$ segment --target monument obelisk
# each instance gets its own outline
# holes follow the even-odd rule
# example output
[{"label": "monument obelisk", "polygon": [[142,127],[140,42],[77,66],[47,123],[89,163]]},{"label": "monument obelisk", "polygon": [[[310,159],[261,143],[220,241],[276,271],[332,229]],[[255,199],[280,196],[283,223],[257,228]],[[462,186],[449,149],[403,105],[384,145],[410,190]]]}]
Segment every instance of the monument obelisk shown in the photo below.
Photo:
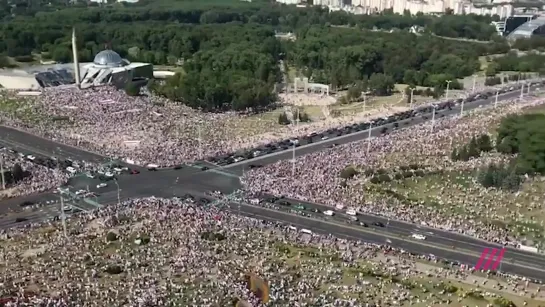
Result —
[{"label": "monument obelisk", "polygon": [[80,87],[80,80],[81,82],[80,75],[80,71],[78,55],[77,48],[76,32],[75,27],[73,27],[72,36],[72,44],[73,58],[74,64],[75,82],[78,88]]}]

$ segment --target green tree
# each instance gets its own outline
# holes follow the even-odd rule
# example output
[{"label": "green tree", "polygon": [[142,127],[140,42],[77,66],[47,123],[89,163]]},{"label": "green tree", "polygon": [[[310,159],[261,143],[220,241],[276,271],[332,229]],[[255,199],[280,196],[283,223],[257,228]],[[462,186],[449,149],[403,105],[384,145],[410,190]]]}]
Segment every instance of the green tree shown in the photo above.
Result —
[{"label": "green tree", "polygon": [[394,88],[395,83],[392,77],[381,73],[377,73],[370,76],[369,81],[369,87],[374,94],[379,96],[390,95],[392,92]]},{"label": "green tree", "polygon": [[477,144],[478,149],[483,152],[488,152],[492,150],[493,148],[490,136],[487,134],[483,134],[481,135],[480,135],[476,142]]},{"label": "green tree", "polygon": [[24,179],[24,172],[20,164],[19,163],[15,163],[12,169],[12,176],[14,181],[17,182],[22,181],[20,180]]},{"label": "green tree", "polygon": [[129,96],[137,96],[140,94],[140,90],[138,86],[137,86],[132,82],[128,82],[125,87],[125,93]]},{"label": "green tree", "polygon": [[459,160],[458,152],[456,148],[453,148],[452,152],[451,153],[450,157],[452,161],[456,161]]},{"label": "green tree", "polygon": [[467,147],[467,153],[469,157],[473,157],[476,158],[480,156],[480,150],[476,140],[475,137],[472,137]]}]

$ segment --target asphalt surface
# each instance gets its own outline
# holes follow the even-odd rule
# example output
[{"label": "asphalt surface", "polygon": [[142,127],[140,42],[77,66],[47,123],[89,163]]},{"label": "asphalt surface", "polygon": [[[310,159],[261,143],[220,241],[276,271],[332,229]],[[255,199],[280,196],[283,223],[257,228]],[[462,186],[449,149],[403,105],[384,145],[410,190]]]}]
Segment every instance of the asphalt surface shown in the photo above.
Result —
[{"label": "asphalt surface", "polygon": [[[380,244],[386,244],[400,248],[410,252],[426,255],[434,255],[439,258],[445,259],[454,260],[466,265],[473,266],[477,263],[484,248],[493,246],[484,243],[479,247],[459,249],[446,248],[427,244],[432,241],[418,241],[410,240],[406,237],[393,235],[388,232],[365,231],[365,229],[317,219],[288,214],[277,210],[269,210],[259,207],[244,205],[240,205],[240,214],[266,220],[288,223],[300,229],[303,228],[311,230],[317,233],[331,234],[348,239],[354,239],[366,242]],[[504,255],[501,265],[501,271],[517,274],[531,278],[541,280],[545,280],[545,259],[537,255],[533,257],[521,258],[519,254],[515,253],[511,250],[507,250]],[[231,204],[232,210],[238,210],[239,204]],[[392,243],[387,244],[387,239]]]},{"label": "asphalt surface", "polygon": [[[416,253],[433,254],[439,257],[454,260],[468,264],[475,264],[484,248],[489,247],[500,248],[500,246],[458,234],[382,218],[371,215],[360,215],[359,219],[370,224],[378,220],[388,226],[383,229],[374,229],[383,233],[374,233],[366,231],[363,227],[346,225],[344,214],[339,214],[329,222],[318,219],[309,219],[296,215],[287,215],[280,211],[273,211],[259,207],[240,205],[240,213],[265,219],[280,220],[312,230],[375,243],[384,244],[387,236],[392,236],[391,245]],[[154,172],[143,170],[139,175],[122,175],[118,177],[119,193],[115,184],[111,181],[106,188],[96,189],[97,181],[81,178],[70,180],[69,185],[73,192],[79,189],[88,189],[99,194],[93,201],[103,204],[113,203],[135,197],[156,196],[161,197],[182,196],[188,193],[195,195],[208,191],[218,190],[227,195],[240,187],[239,176],[252,164],[264,165],[284,159],[292,159],[292,150],[244,161],[220,168],[213,168],[204,172],[198,167],[186,166],[181,170],[167,169]],[[52,156],[103,163],[111,160],[105,157],[69,146],[64,145],[17,130],[0,126],[0,144],[28,154],[45,157]],[[502,263],[502,270],[534,278],[545,280],[545,272],[535,268],[545,268],[545,258],[518,250],[508,249]],[[54,217],[60,213],[58,202],[54,205],[44,206],[5,217],[0,219],[0,228],[13,227]],[[365,139],[369,134],[368,130],[331,139],[295,148],[297,156],[303,155],[325,149],[334,144],[338,145]],[[0,215],[6,209],[16,207],[25,200],[37,200],[50,201],[59,199],[59,194],[45,193],[0,202]],[[67,199],[65,203],[84,210],[91,210],[97,207],[81,199]],[[494,98],[485,100],[464,104],[464,112],[494,103]],[[399,127],[405,127],[430,120],[429,118],[418,117],[400,122]],[[426,244],[406,239],[413,233],[420,233],[427,237]],[[436,118],[460,113],[460,106],[457,106],[452,109],[437,113]],[[500,101],[519,97],[519,92],[500,94]],[[332,209],[323,205],[306,203],[306,206],[327,209]],[[380,127],[374,127],[371,136],[380,136]],[[15,222],[15,217],[23,217],[28,220],[19,223]],[[468,255],[463,250],[470,251],[473,255]]]}]

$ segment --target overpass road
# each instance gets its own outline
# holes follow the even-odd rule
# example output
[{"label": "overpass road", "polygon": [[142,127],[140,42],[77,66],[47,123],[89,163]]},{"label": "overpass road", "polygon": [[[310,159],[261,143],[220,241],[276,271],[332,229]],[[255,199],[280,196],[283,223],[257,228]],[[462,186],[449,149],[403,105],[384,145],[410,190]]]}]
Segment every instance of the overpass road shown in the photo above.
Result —
[{"label": "overpass road", "polygon": [[[241,205],[240,213],[262,218],[281,220],[292,224],[322,232],[384,244],[386,236],[391,236],[392,245],[417,253],[427,253],[468,264],[476,263],[480,254],[485,247],[501,248],[500,246],[457,233],[429,228],[424,226],[401,222],[367,214],[361,214],[359,219],[370,224],[379,221],[388,226],[383,229],[368,228],[346,225],[346,217],[340,214],[331,221],[322,221],[323,217],[308,220],[296,215],[287,215],[281,212],[255,206]],[[218,190],[226,194],[233,192],[241,187],[239,177],[252,164],[266,165],[284,159],[292,159],[292,150],[285,151],[248,160],[222,167],[213,167],[206,172],[197,167],[186,166],[180,170],[166,169],[153,172],[144,170],[138,175],[126,175],[118,177],[119,191],[110,184],[108,188],[101,190],[94,189],[95,182],[75,181],[68,183],[76,189],[87,187],[101,194],[93,200],[101,204],[107,204],[134,197],[155,196],[161,197],[182,196],[187,193],[195,195],[207,191]],[[111,160],[106,157],[39,137],[14,129],[0,126],[1,145],[39,156],[54,156],[102,163]],[[502,270],[545,280],[545,274],[540,270],[523,268],[522,263],[535,267],[545,268],[545,260],[537,255],[508,248]],[[322,150],[334,144],[343,144],[368,138],[368,130],[298,147],[295,152],[298,156]],[[0,215],[7,207],[11,209],[27,199],[32,201],[58,199],[59,195],[51,193],[28,196],[24,199],[12,199],[0,202]],[[33,211],[19,213],[28,218],[28,222],[41,220],[55,215],[60,210],[54,206],[45,206]],[[467,111],[495,103],[493,98],[465,104],[463,109]],[[400,128],[431,120],[421,116],[399,122]],[[437,112],[436,118],[460,114],[460,105],[448,110]],[[0,228],[10,227],[14,225],[14,216],[0,218]],[[425,243],[408,240],[412,233],[421,233],[427,237]],[[499,100],[509,100],[517,97],[519,93],[513,92],[500,95]],[[76,201],[73,206],[80,206],[86,210],[95,208],[86,202]],[[303,203],[309,208],[327,209],[331,208],[320,204]],[[380,126],[372,129],[372,136],[380,136]],[[392,129],[393,124],[387,126]]]}]

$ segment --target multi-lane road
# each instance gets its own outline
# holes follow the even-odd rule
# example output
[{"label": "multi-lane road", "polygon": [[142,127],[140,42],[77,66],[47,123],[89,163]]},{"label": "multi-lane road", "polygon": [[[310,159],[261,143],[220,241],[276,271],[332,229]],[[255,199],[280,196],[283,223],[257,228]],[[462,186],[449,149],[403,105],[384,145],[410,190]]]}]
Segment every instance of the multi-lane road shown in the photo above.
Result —
[{"label": "multi-lane road", "polygon": [[[360,220],[370,223],[380,221],[388,227],[372,229],[348,224],[342,214],[327,221],[320,219],[310,219],[300,216],[249,205],[237,205],[241,213],[265,219],[280,220],[317,231],[330,233],[346,237],[384,244],[388,238],[393,245],[417,253],[424,253],[469,264],[476,263],[484,247],[502,247],[460,234],[439,230],[365,214],[360,215]],[[252,164],[266,165],[284,159],[291,159],[293,152],[286,151],[247,160],[220,168],[212,165],[210,170],[204,172],[198,167],[186,166],[179,170],[170,169],[154,172],[142,170],[142,174],[118,176],[119,191],[111,182],[108,187],[98,190],[94,181],[90,179],[71,180],[70,184],[76,189],[89,187],[101,195],[92,200],[102,204],[114,203],[130,197],[157,196],[167,197],[188,194],[199,195],[206,191],[219,190],[226,194],[230,193],[240,188],[239,176]],[[0,127],[0,144],[27,153],[47,157],[55,157],[100,162],[107,162],[108,158],[76,148],[64,145],[10,128]],[[502,270],[545,280],[545,272],[538,268],[545,268],[545,259],[538,255],[508,248],[502,263]],[[369,136],[369,131],[363,131],[298,147],[294,150],[298,156],[318,151],[329,147],[334,143],[338,145],[364,139]],[[54,216],[58,209],[58,205],[46,206],[22,214],[31,222]],[[465,104],[464,112],[494,103],[495,96],[488,99]],[[425,118],[421,116],[399,122],[400,128],[428,121],[430,117]],[[60,197],[52,192],[39,195],[29,196],[27,200],[56,200]],[[24,199],[17,199],[0,202],[0,214],[7,208],[17,207]],[[460,113],[460,105],[448,110],[437,112],[436,118]],[[0,227],[9,227],[15,225],[14,216],[0,219]],[[520,96],[517,91],[498,96],[501,102]],[[422,233],[428,238],[422,242],[407,239],[414,233]],[[72,203],[87,210],[95,208],[87,202],[79,200]],[[376,127],[371,131],[371,136],[379,136],[382,127]],[[305,203],[310,208],[327,209],[324,205]],[[394,124],[390,124],[387,128],[392,129]]]}]

